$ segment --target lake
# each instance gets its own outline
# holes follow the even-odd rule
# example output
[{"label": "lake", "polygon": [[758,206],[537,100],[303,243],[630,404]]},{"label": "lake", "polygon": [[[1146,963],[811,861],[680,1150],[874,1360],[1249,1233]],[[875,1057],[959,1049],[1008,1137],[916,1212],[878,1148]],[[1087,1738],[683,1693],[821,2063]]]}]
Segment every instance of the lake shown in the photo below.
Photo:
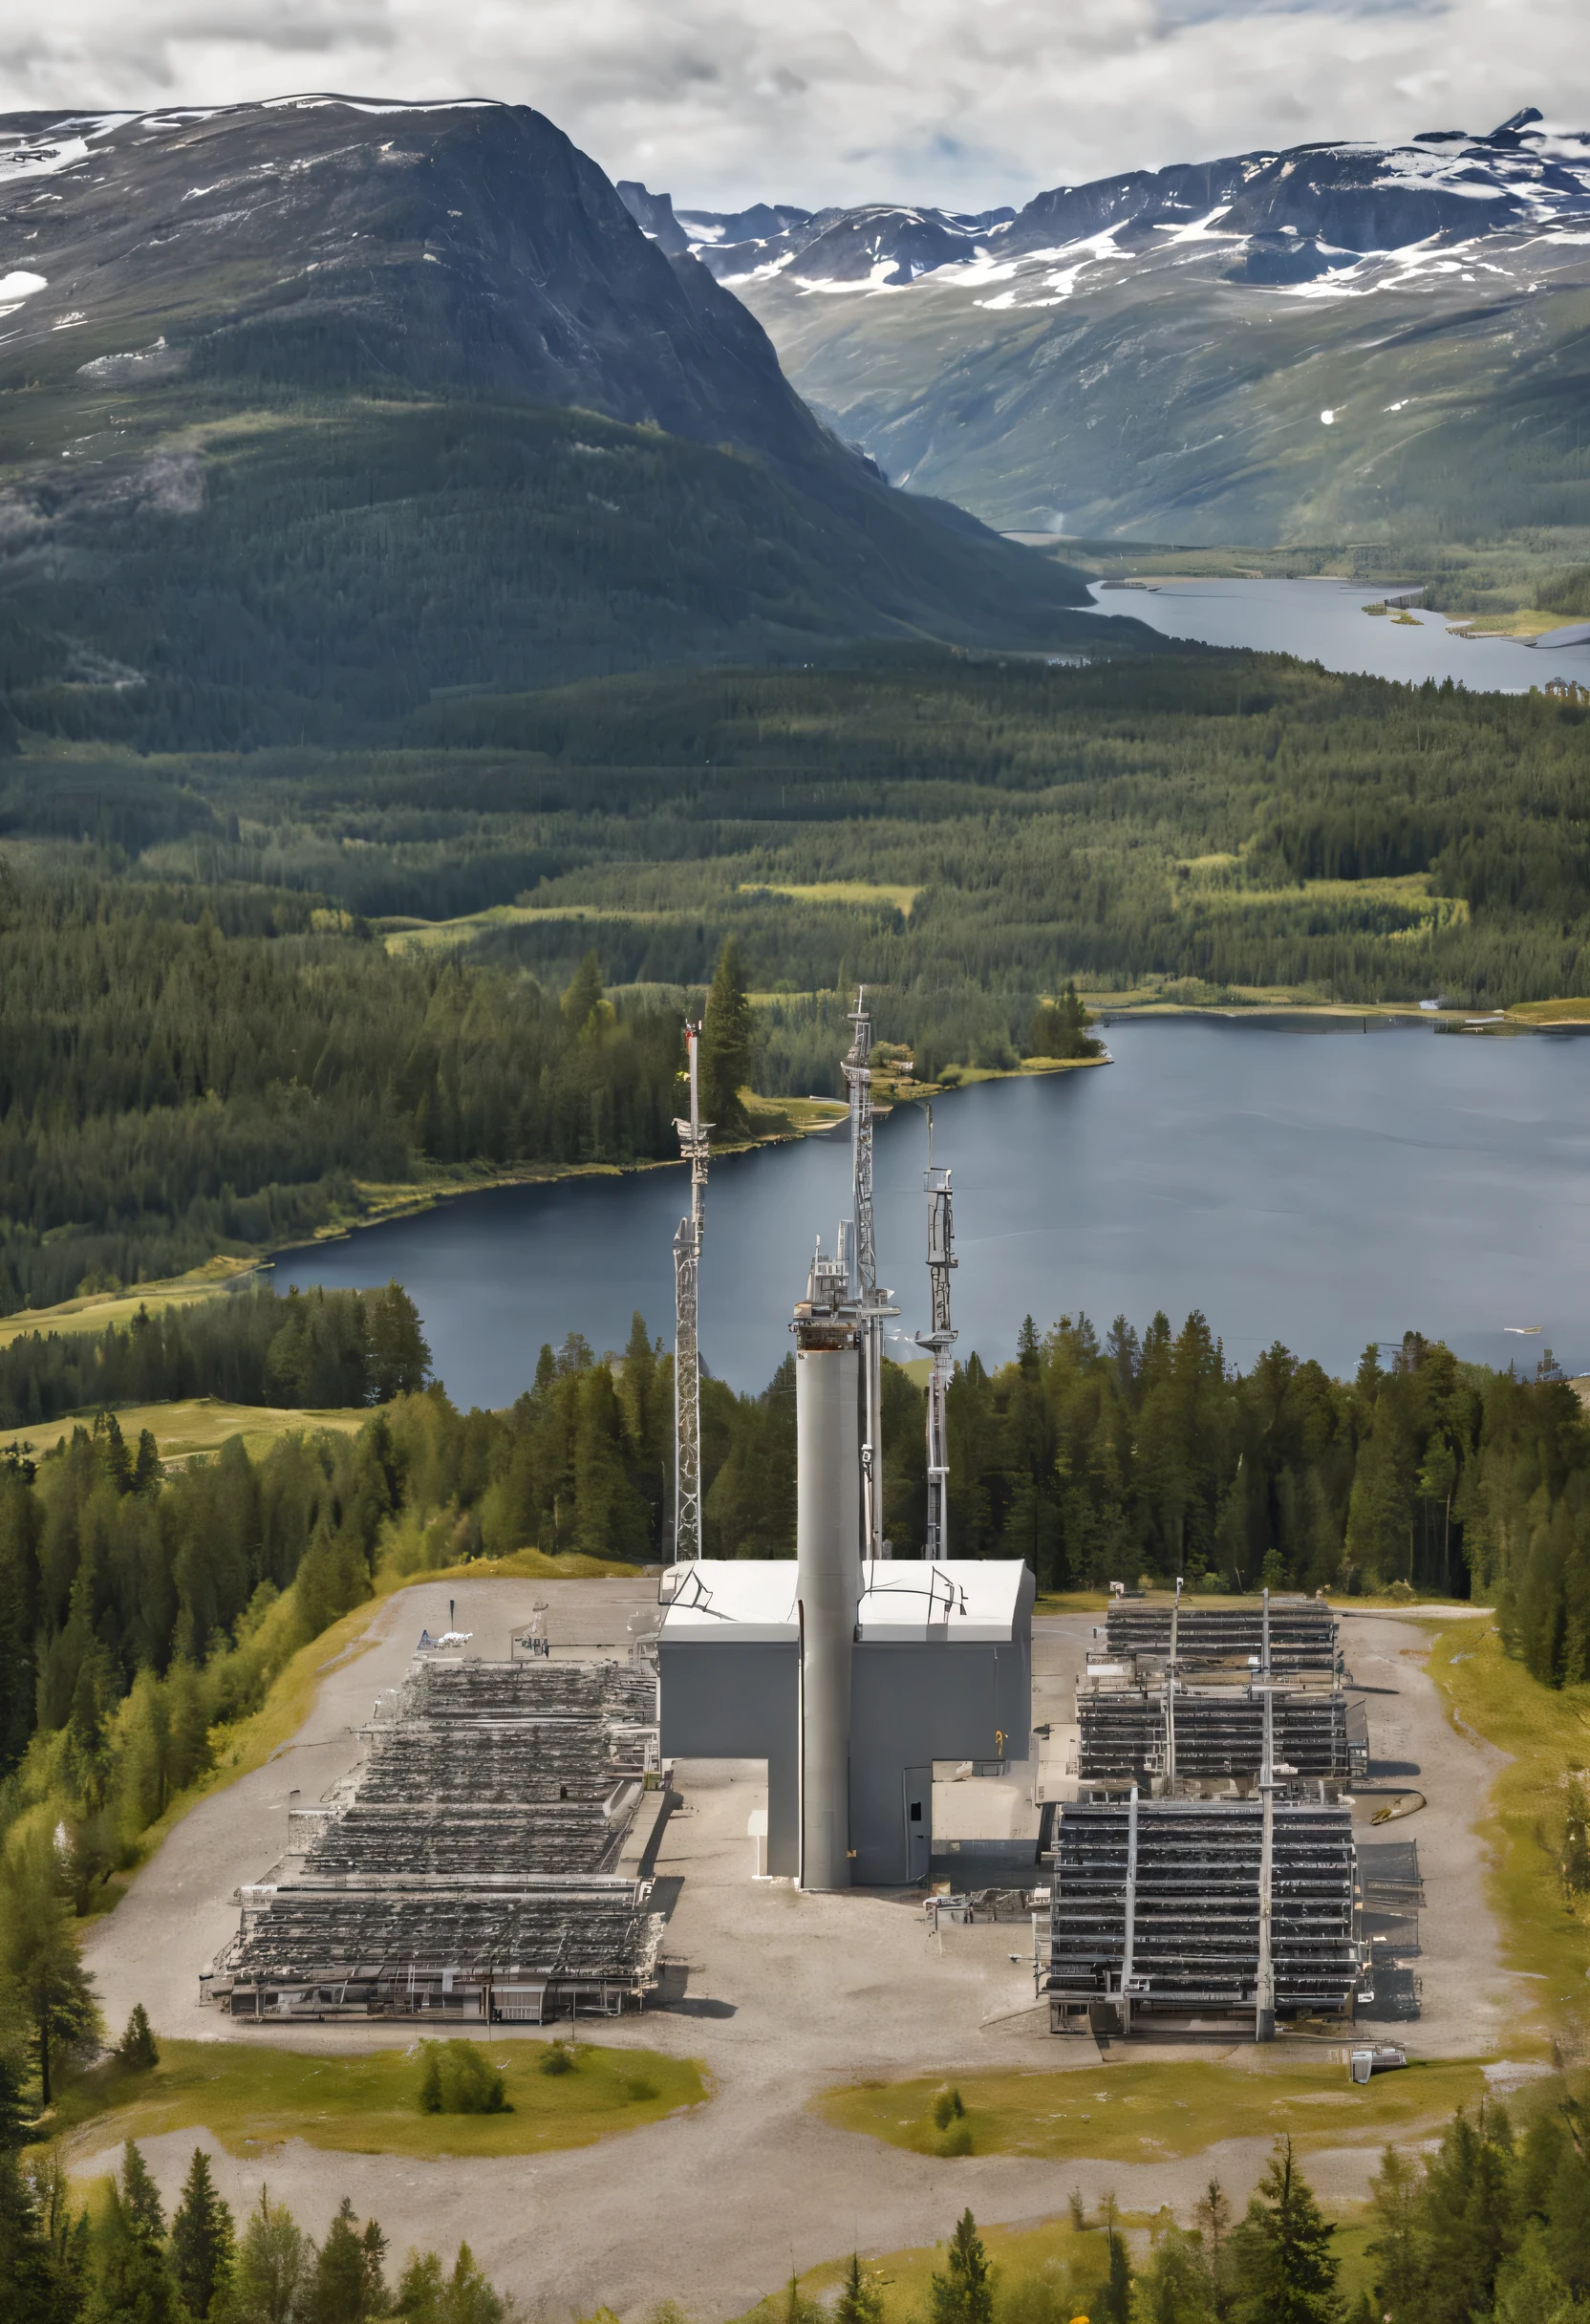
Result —
[{"label": "lake", "polygon": [[[1572,1370],[1590,1367],[1584,1288],[1590,1247],[1590,1041],[1576,1036],[1445,1034],[1416,1024],[1148,1018],[1110,1024],[1111,1065],[979,1085],[935,1102],[936,1155],[953,1166],[959,1267],[953,1291],[960,1350],[1003,1360],[1027,1311],[1042,1325],[1082,1309],[1103,1329],[1121,1311],[1141,1328],[1160,1307],[1178,1324],[1195,1305],[1244,1369],[1276,1338],[1339,1373],[1352,1371],[1365,1344],[1418,1328],[1475,1361],[1533,1368],[1547,1344]],[[439,1373],[460,1404],[505,1405],[530,1383],[540,1344],[581,1330],[598,1349],[621,1347],[637,1306],[654,1333],[672,1341],[674,1229],[688,1195],[682,1168],[486,1191],[277,1261],[276,1285],[404,1282],[419,1308]],[[832,1250],[836,1219],[849,1208],[849,1142],[824,1136],[714,1162],[701,1284],[701,1347],[710,1369],[743,1388],[764,1386],[789,1344],[787,1324],[818,1234]],[[926,1328],[923,1111],[911,1105],[878,1124],[876,1173],[880,1272],[900,1296],[902,1334]]]},{"label": "lake", "polygon": [[1590,685],[1590,644],[1547,649],[1498,636],[1467,640],[1449,630],[1444,616],[1415,611],[1411,626],[1362,612],[1378,594],[1374,585],[1313,578],[1294,580],[1202,579],[1125,590],[1093,585],[1094,609],[1104,613],[1133,615],[1163,634],[1214,645],[1287,653],[1338,671],[1364,672],[1407,682],[1451,679],[1472,691],[1525,692],[1557,677]]}]

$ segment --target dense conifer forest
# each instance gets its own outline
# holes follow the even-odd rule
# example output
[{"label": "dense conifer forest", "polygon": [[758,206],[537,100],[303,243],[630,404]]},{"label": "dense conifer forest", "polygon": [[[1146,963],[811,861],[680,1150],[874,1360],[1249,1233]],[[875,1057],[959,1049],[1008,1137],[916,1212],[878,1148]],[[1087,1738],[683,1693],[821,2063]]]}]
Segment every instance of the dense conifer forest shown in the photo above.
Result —
[{"label": "dense conifer forest", "polygon": [[1085,667],[879,648],[841,668],[641,676],[508,698],[450,699],[415,714],[399,749],[332,754],[309,748],[175,757],[29,737],[0,769],[0,1309],[168,1276],[222,1253],[278,1245],[367,1212],[374,1191],[439,1173],[647,1160],[672,1152],[680,1013],[697,1006],[731,939],[754,1005],[750,1078],[768,1096],[837,1089],[842,1004],[858,977],[872,988],[880,1037],[912,1047],[924,1076],[1013,1064],[1033,1046],[1034,1014],[1065,986],[1239,1004],[1256,997],[1407,1002],[1434,992],[1485,1007],[1590,992],[1590,722],[1579,704],[1341,678],[1278,658],[1191,651]]},{"label": "dense conifer forest", "polygon": [[[167,1468],[148,1429],[133,1446],[107,1410],[44,1457],[21,1445],[0,1463],[0,1820],[43,1814],[69,1833],[79,1908],[136,1856],[140,1834],[210,1762],[217,1732],[256,1706],[290,1654],[339,1616],[409,1575],[527,1548],[644,1562],[671,1553],[673,1365],[637,1315],[622,1357],[599,1355],[580,1338],[542,1350],[533,1385],[506,1412],[457,1411],[440,1388],[399,1387],[356,1434],[289,1434],[256,1458],[235,1438],[219,1455]],[[1590,1426],[1570,1386],[1484,1370],[1410,1333],[1386,1367],[1371,1347],[1348,1383],[1277,1345],[1240,1375],[1195,1313],[1176,1331],[1159,1315],[1140,1332],[1120,1317],[1104,1339],[1080,1316],[1041,1334],[1027,1319],[1014,1362],[990,1371],[973,1352],[956,1371],[949,1401],[952,1555],[1025,1559],[1045,1591],[1183,1576],[1193,1590],[1292,1588],[1494,1596],[1507,1635],[1533,1674],[1551,1685],[1590,1679]],[[795,1376],[788,1357],[760,1396],[702,1381],[703,1537],[711,1557],[792,1557],[795,1527]],[[889,1366],[884,1395],[885,1527],[899,1556],[920,1556],[925,1518],[923,1393],[907,1371]],[[301,1348],[313,1337],[312,1302],[283,1302],[269,1342],[260,1298],[217,1299],[195,1344],[263,1383],[285,1335]],[[144,1360],[149,1326],[89,1344],[103,1373]],[[391,1332],[411,1366],[424,1355],[394,1304]],[[23,1343],[47,1370],[51,1342]]]}]

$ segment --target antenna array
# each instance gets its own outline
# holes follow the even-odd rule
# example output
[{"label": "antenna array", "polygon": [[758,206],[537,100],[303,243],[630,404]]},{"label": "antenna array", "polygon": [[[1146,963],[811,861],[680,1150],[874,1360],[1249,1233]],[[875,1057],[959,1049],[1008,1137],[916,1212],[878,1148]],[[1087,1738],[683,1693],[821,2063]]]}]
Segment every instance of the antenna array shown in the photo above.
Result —
[{"label": "antenna array", "polygon": [[675,1385],[676,1440],[675,1560],[698,1560],[701,1555],[699,1430],[699,1362],[698,1329],[698,1270],[704,1233],[704,1199],[708,1169],[710,1126],[699,1119],[698,1065],[699,1023],[687,1021],[684,1026],[690,1099],[689,1120],[676,1119],[683,1157],[691,1164],[691,1213],[680,1221],[674,1241],[677,1296]]},{"label": "antenna array", "polygon": [[929,1156],[925,1177],[928,1205],[928,1267],[930,1279],[932,1328],[928,1334],[917,1334],[917,1343],[933,1356],[927,1401],[927,1474],[928,1498],[926,1557],[931,1561],[944,1561],[948,1556],[948,1496],[947,1394],[953,1368],[953,1348],[956,1335],[951,1324],[950,1271],[957,1265],[953,1247],[953,1204],[950,1169],[933,1163],[932,1106],[927,1107]]},{"label": "antenna array", "polygon": [[863,1557],[874,1560],[890,1554],[883,1532],[882,1416],[883,1333],[885,1318],[898,1313],[887,1288],[877,1285],[873,1201],[873,1130],[870,1057],[873,1036],[865,985],[858,987],[856,1007],[848,1018],[853,1028],[852,1046],[842,1063],[849,1096],[852,1154],[852,1189],[854,1220],[853,1280],[863,1326],[865,1425],[862,1452]]}]

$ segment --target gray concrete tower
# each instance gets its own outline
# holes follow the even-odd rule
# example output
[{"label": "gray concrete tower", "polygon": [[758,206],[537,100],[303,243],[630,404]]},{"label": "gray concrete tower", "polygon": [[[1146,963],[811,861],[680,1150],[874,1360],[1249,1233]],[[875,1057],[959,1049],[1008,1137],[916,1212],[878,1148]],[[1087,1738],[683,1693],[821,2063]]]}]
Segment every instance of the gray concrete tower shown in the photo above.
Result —
[{"label": "gray concrete tower", "polygon": [[806,1299],[795,1310],[798,1470],[797,1580],[800,1629],[801,1886],[819,1891],[850,1886],[849,1767],[852,1647],[862,1582],[859,1415],[861,1326],[850,1290],[849,1266],[816,1254]]}]

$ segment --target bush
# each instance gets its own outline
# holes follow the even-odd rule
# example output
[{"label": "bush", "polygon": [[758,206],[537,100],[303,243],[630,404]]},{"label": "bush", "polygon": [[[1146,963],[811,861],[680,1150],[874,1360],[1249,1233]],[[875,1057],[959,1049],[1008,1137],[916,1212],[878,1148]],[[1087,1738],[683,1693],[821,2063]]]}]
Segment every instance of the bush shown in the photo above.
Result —
[{"label": "bush", "polygon": [[118,2063],[128,2070],[140,2072],[152,2070],[159,2063],[159,2052],[144,2006],[140,2003],[134,2006],[124,2033],[114,2053]]},{"label": "bush", "polygon": [[627,2098],[634,2102],[648,2102],[658,2098],[661,2094],[659,2085],[645,2076],[634,2076],[625,2078],[622,2086]]},{"label": "bush", "polygon": [[969,2121],[963,2116],[951,2123],[938,2144],[938,2153],[945,2158],[970,2156],[974,2151],[972,2129]]},{"label": "bush", "polygon": [[461,2038],[442,2042],[427,2041],[421,2044],[425,2058],[419,2096],[419,2111],[429,2114],[495,2114],[512,2110],[505,2099],[504,2075],[486,2060],[477,2044]]},{"label": "bush", "polygon": [[932,2113],[935,2125],[941,2131],[948,2130],[953,2122],[964,2119],[965,2109],[958,2089],[947,2087],[936,2096]]},{"label": "bush", "polygon": [[555,2077],[569,2074],[576,2070],[577,2060],[572,2045],[560,2038],[552,2041],[544,2052],[540,2061],[540,2070],[543,2074]]}]

